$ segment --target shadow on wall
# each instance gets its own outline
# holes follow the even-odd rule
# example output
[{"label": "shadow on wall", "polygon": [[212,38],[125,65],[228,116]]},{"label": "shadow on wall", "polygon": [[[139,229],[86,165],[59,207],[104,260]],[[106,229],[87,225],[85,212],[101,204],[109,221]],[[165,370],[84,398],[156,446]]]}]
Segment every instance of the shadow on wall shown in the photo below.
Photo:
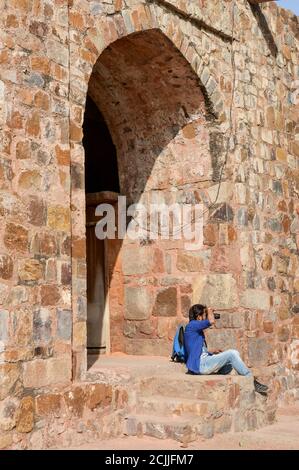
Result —
[{"label": "shadow on wall", "polygon": [[273,35],[268,25],[267,20],[260,7],[258,4],[255,4],[249,3],[252,12],[255,17],[261,31],[268,46],[271,53],[274,57],[276,57],[278,53],[278,49]]},{"label": "shadow on wall", "polygon": [[[127,204],[138,203],[148,191],[164,192],[173,187],[180,188],[187,184],[193,186],[202,179],[214,179],[217,162],[211,167],[209,132],[207,125],[213,126],[215,118],[205,91],[197,76],[179,50],[158,30],[150,30],[139,33],[135,33],[117,41],[105,49],[94,66],[89,85],[84,125],[84,144],[86,157],[86,184],[88,192],[111,191],[118,191],[127,197]],[[115,267],[122,240],[110,240],[109,245],[109,288],[112,274],[114,278],[121,275]],[[112,305],[113,313],[111,324],[112,350],[121,350],[120,328],[124,327],[123,320],[112,320],[118,315]],[[202,161],[210,170],[210,174],[196,174],[196,163]],[[184,140],[189,142],[197,138],[197,142],[186,146]]]}]

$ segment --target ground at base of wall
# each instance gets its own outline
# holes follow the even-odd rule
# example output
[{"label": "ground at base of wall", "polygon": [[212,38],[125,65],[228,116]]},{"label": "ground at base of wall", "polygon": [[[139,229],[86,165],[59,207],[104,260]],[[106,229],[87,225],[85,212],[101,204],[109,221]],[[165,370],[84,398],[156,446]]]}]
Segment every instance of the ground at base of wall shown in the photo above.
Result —
[{"label": "ground at base of wall", "polygon": [[[291,450],[299,450],[299,401],[295,404],[282,407],[278,410],[277,416],[277,420],[274,424],[255,431],[250,431],[239,433],[229,433],[217,435],[210,439],[203,439],[193,442],[188,445],[188,450]],[[106,440],[99,440],[77,447],[70,447],[65,450],[77,449],[96,450],[170,450],[178,449],[183,450],[183,444],[168,439],[162,440],[149,437],[140,438],[132,436],[132,437],[117,438]]]}]

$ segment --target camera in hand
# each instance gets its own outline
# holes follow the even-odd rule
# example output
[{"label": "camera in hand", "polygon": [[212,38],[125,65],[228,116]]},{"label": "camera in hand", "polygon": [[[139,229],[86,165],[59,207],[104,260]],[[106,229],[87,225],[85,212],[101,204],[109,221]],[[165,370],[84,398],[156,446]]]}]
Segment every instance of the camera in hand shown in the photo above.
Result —
[{"label": "camera in hand", "polygon": [[220,313],[214,313],[214,318],[216,319],[220,319]]}]

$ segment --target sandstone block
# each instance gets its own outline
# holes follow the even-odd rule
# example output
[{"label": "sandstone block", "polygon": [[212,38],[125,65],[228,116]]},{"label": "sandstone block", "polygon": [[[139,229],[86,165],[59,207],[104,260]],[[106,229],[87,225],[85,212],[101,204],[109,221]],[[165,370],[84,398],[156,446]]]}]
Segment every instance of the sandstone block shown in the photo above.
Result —
[{"label": "sandstone block", "polygon": [[80,321],[82,322],[78,322],[74,323],[73,328],[73,347],[76,348],[80,348],[86,345],[87,337],[86,322]]},{"label": "sandstone block", "polygon": [[3,363],[5,364],[0,364],[0,400],[2,400],[6,398],[11,392],[11,391],[15,386],[20,376],[20,369],[19,364],[15,363]]},{"label": "sandstone block", "polygon": [[0,450],[9,448],[12,445],[13,441],[12,434],[8,434],[10,433],[6,434],[1,434],[0,439]]},{"label": "sandstone block", "polygon": [[273,322],[268,320],[263,322],[263,328],[264,332],[268,333],[272,333],[274,330]]},{"label": "sandstone block", "polygon": [[41,186],[41,176],[39,172],[34,170],[32,171],[26,171],[22,172],[19,178],[19,182],[18,183],[21,190],[25,189],[29,189],[35,191],[39,191]]},{"label": "sandstone block", "polygon": [[83,387],[78,386],[73,388],[69,391],[65,393],[64,394],[64,400],[67,408],[71,414],[78,417],[82,417],[85,404],[86,400],[86,395],[85,391]]},{"label": "sandstone block", "polygon": [[44,201],[38,197],[36,196],[32,196],[30,200],[29,207],[29,221],[31,224],[39,227],[45,225],[46,221],[46,205]]},{"label": "sandstone block", "polygon": [[100,384],[93,384],[88,388],[87,392],[87,396],[86,405],[92,410],[99,406],[103,407],[108,406],[111,404],[112,400],[112,389],[111,385],[104,384],[98,383]]},{"label": "sandstone block", "polygon": [[23,252],[27,250],[28,246],[28,230],[24,227],[20,225],[17,225],[13,223],[8,223],[5,228],[4,239],[4,243],[7,248],[18,251]]},{"label": "sandstone block", "polygon": [[215,308],[224,309],[228,309],[236,307],[239,305],[237,286],[236,282],[232,275],[232,274],[220,274],[198,275],[193,284],[193,303],[201,303],[211,305]]},{"label": "sandstone block", "polygon": [[68,356],[59,358],[39,359],[23,363],[23,376],[24,386],[30,388],[41,388],[49,385],[53,386],[55,384],[65,384],[70,382],[71,378],[71,358]]},{"label": "sandstone block", "polygon": [[270,306],[270,297],[268,292],[266,291],[262,291],[255,289],[246,289],[241,295],[241,306],[246,307],[244,308],[249,308],[261,310],[268,310]]},{"label": "sandstone block", "polygon": [[18,274],[21,281],[37,281],[43,277],[43,268],[41,264],[38,260],[32,259],[27,259],[29,260],[22,261],[21,265],[18,269]]},{"label": "sandstone block", "polygon": [[267,365],[269,352],[270,352],[270,347],[268,342],[263,338],[248,338],[248,355],[250,363],[254,366]]},{"label": "sandstone block", "polygon": [[284,325],[283,325],[278,328],[277,336],[279,341],[284,342],[288,341],[288,340],[290,336],[290,330],[288,326]]},{"label": "sandstone block", "polygon": [[165,339],[126,339],[125,344],[125,350],[126,354],[133,355],[149,355],[168,356],[171,354],[172,342]]},{"label": "sandstone block", "polygon": [[32,431],[34,423],[34,401],[32,397],[29,396],[24,398],[21,401],[20,406],[17,412],[16,425],[16,430],[21,433],[27,433],[31,431]]},{"label": "sandstone block", "polygon": [[33,312],[33,339],[36,344],[42,344],[50,342],[51,337],[52,329],[51,331],[52,326],[52,322],[49,309],[41,308]]},{"label": "sandstone block", "polygon": [[152,294],[149,290],[144,287],[129,287],[125,287],[125,319],[130,320],[146,320],[150,316],[152,308],[153,302],[153,298]]},{"label": "sandstone block", "polygon": [[2,254],[0,256],[0,278],[7,280],[11,278],[13,273],[13,260],[10,255]]},{"label": "sandstone block", "polygon": [[177,269],[184,272],[198,272],[203,270],[204,266],[204,261],[202,256],[201,253],[191,252],[180,252],[178,253],[177,262]]},{"label": "sandstone block", "polygon": [[217,349],[225,350],[228,349],[238,349],[237,335],[236,332],[230,329],[223,329],[219,330],[215,329],[212,329],[207,331],[207,339],[210,350]]},{"label": "sandstone block", "polygon": [[172,317],[177,315],[177,291],[176,287],[168,287],[170,288],[163,289],[158,292],[156,297],[155,302],[153,309],[153,315],[160,316],[172,316]]},{"label": "sandstone block", "polygon": [[3,342],[5,345],[6,340],[8,339],[9,321],[9,312],[5,310],[0,310],[0,342]]},{"label": "sandstone block", "polygon": [[62,396],[59,394],[51,394],[47,393],[42,395],[37,396],[35,400],[35,404],[36,414],[40,416],[45,416],[54,415],[56,416],[60,414],[62,405]]},{"label": "sandstone block", "polygon": [[9,286],[3,283],[0,283],[0,305],[4,304],[7,300],[8,295],[9,293]]},{"label": "sandstone block", "polygon": [[150,272],[152,265],[153,255],[151,249],[147,247],[126,246],[122,253],[122,268],[124,275],[133,275],[144,274]]},{"label": "sandstone block", "polygon": [[271,254],[270,256],[269,254],[265,256],[262,262],[262,266],[261,264],[263,270],[270,270],[272,267],[272,259]]},{"label": "sandstone block", "polygon": [[69,340],[71,339],[72,327],[72,313],[70,310],[66,310],[58,309],[57,312],[57,333],[58,337],[64,340]]},{"label": "sandstone block", "polygon": [[70,229],[70,210],[68,207],[58,206],[49,206],[48,209],[48,214],[47,225],[53,229],[68,232]]},{"label": "sandstone block", "polygon": [[0,402],[0,430],[3,431],[9,431],[13,429],[15,427],[16,423],[16,415],[19,403],[19,399],[10,397],[9,397],[4,400]]},{"label": "sandstone block", "polygon": [[31,242],[31,248],[30,248],[32,253],[35,254],[47,256],[56,255],[58,251],[58,246],[56,238],[53,234],[45,232],[38,232],[33,238]]},{"label": "sandstone block", "polygon": [[54,306],[58,304],[60,300],[60,293],[59,289],[56,285],[52,285],[48,284],[50,285],[45,285],[41,286],[41,305],[46,306]]}]

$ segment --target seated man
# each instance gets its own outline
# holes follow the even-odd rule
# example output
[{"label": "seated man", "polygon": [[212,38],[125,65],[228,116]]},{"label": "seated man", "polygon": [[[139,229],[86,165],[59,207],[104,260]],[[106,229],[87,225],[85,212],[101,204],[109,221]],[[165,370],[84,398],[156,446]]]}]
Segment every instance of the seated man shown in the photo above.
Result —
[{"label": "seated man", "polygon": [[[189,311],[189,324],[185,327],[184,342],[185,350],[187,358],[186,363],[189,374],[229,374],[234,368],[239,375],[249,376],[253,375],[247,367],[242,360],[238,351],[231,349],[223,352],[219,350],[211,352],[208,351],[205,339],[204,330],[212,326],[215,322],[213,309],[200,304],[194,304]],[[268,387],[260,383],[254,378],[254,383],[255,391],[266,395]]]}]

